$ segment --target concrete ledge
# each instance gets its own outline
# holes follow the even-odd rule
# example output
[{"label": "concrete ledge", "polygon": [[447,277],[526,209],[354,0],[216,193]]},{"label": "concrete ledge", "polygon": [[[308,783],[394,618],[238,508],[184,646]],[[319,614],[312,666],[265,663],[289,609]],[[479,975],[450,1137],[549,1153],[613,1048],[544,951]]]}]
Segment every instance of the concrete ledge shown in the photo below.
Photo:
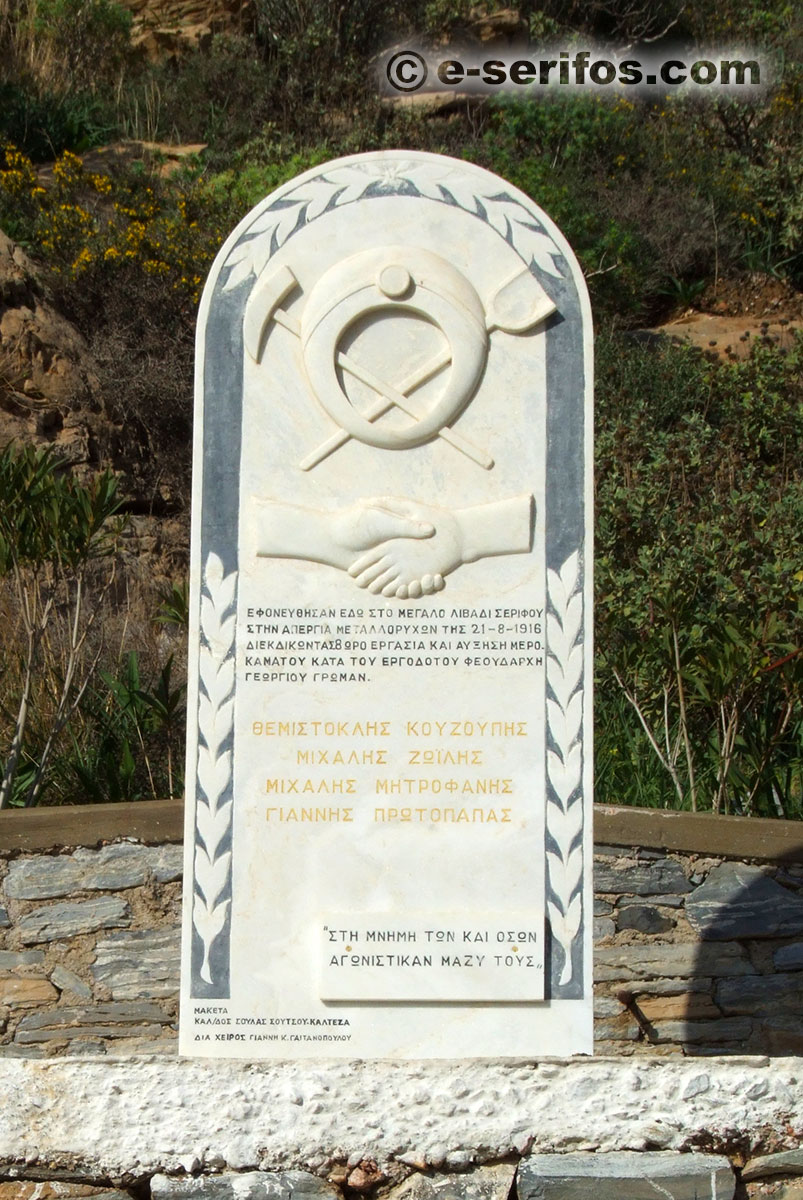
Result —
[{"label": "concrete ledge", "polygon": [[122,837],[130,837],[148,843],[179,842],[183,840],[184,800],[46,807],[23,810],[11,809],[0,812],[0,851],[35,851],[66,847],[90,847]]},{"label": "concrete ledge", "polygon": [[322,1172],[330,1159],[364,1154],[383,1164],[401,1156],[440,1165],[452,1154],[467,1164],[534,1152],[703,1149],[748,1154],[772,1141],[778,1149],[797,1146],[803,1136],[803,1090],[799,1085],[802,1060],[753,1058],[656,1060],[596,1059],[406,1063],[313,1061],[252,1064],[212,1060],[87,1058],[40,1061],[5,1059],[0,1074],[0,1161],[21,1162],[33,1155],[53,1168],[82,1166],[84,1171],[110,1177],[159,1171],[218,1169],[303,1169]]},{"label": "concrete ledge", "polygon": [[742,859],[764,859],[778,861],[803,861],[803,822],[727,816],[710,813],[690,813],[596,805],[594,812],[594,841],[598,845],[631,846],[689,852]]},{"label": "concrete ledge", "polygon": [[[736,858],[782,861],[803,861],[803,822],[736,817],[597,805],[595,809],[595,842],[600,845],[631,846]],[[92,846],[121,837],[130,837],[148,843],[180,842],[183,837],[183,800],[64,807],[0,811],[0,851],[33,851],[64,847]]]}]

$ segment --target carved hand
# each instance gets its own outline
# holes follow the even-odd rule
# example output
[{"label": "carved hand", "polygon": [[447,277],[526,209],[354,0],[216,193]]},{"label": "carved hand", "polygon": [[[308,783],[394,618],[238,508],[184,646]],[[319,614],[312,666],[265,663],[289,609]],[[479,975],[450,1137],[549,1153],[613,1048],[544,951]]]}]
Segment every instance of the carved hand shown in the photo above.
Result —
[{"label": "carved hand", "polygon": [[436,529],[422,513],[424,508],[406,501],[387,497],[377,497],[361,500],[329,517],[330,536],[335,545],[349,552],[367,551],[393,539],[429,539]]},{"label": "carved hand", "polygon": [[394,501],[407,514],[408,518],[435,524],[435,532],[426,542],[407,539],[393,539],[368,551],[351,564],[349,572],[361,588],[390,597],[405,598],[432,594],[444,588],[444,576],[464,562],[464,539],[458,513],[411,501]]},{"label": "carved hand", "polygon": [[377,594],[404,599],[433,594],[445,586],[444,577],[461,565],[484,557],[530,551],[532,535],[533,497],[527,494],[453,511],[408,500],[385,499],[384,504],[411,520],[435,526],[435,533],[425,540],[395,539],[370,549],[351,564],[348,570],[359,586]]},{"label": "carved hand", "polygon": [[258,527],[257,556],[305,559],[331,565],[347,571],[357,554],[394,539],[427,539],[435,532],[432,524],[405,510],[406,502],[383,497],[360,500],[348,507],[335,512],[303,508],[272,500],[256,500]]}]

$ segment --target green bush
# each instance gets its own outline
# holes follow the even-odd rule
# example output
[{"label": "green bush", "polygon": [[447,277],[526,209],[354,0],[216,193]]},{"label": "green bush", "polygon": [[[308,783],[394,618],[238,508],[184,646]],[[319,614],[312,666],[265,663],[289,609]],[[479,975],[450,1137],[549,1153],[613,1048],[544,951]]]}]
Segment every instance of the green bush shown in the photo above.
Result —
[{"label": "green bush", "polygon": [[705,281],[743,269],[798,275],[802,268],[801,237],[803,230],[803,159],[798,131],[803,106],[796,72],[789,68],[785,81],[764,106],[725,101],[704,105],[678,100],[651,103],[617,99],[539,96],[493,101],[479,159],[523,189],[553,216],[571,241],[587,276],[598,315],[635,323],[656,318],[670,306],[666,280],[676,279],[678,294],[701,288]]},{"label": "green bush", "polygon": [[650,785],[655,796],[682,806],[767,815],[803,815],[803,568],[803,342],[786,355],[769,345],[758,345],[747,362],[715,366],[698,353],[670,345],[654,350],[607,337],[600,342],[597,440],[597,634],[602,798],[614,799],[606,789],[622,785],[615,761],[645,755],[649,745],[664,771],[663,786]]},{"label": "green bush", "polygon": [[147,277],[163,278],[169,288],[196,304],[206,274],[232,222],[230,195],[223,188],[208,189],[199,170],[191,168],[171,182],[139,170],[113,177],[86,171],[79,157],[66,150],[54,163],[51,186],[43,187],[29,158],[12,145],[0,146],[0,223],[63,279],[80,279],[93,285],[94,300],[101,312],[100,290],[114,286],[117,271],[133,267]]},{"label": "green bush", "polygon": [[114,89],[119,86],[130,54],[131,12],[115,0],[0,0],[0,139],[8,139],[39,162],[54,157],[67,149],[78,151],[99,143],[115,134]]},{"label": "green bush", "polygon": [[51,83],[58,82],[60,91],[65,92],[74,89],[95,90],[114,82],[128,55],[132,15],[128,9],[114,0],[33,0],[28,11],[27,18],[31,25],[31,34],[37,45],[41,73],[50,64]]},{"label": "green bush", "polygon": [[[158,620],[162,627],[157,638],[149,636],[157,627],[127,583],[124,596],[115,593],[123,523],[116,480],[106,472],[85,487],[67,472],[54,453],[9,445],[0,454],[0,675],[3,687],[0,708],[0,807],[25,807],[41,803],[89,803],[175,796],[181,790],[181,748],[184,730],[184,683],[173,681],[175,653],[163,626],[186,623],[186,590],[176,587],[166,596]],[[137,650],[125,650],[128,638],[137,642]]]},{"label": "green bush", "polygon": [[108,105],[98,99],[96,94],[79,91],[63,94],[48,92],[36,93],[17,83],[0,84],[0,139],[5,139],[22,149],[35,163],[51,160],[67,150],[82,151],[111,139],[116,132],[114,117]]},{"label": "green bush", "polygon": [[189,143],[211,143],[213,157],[220,161],[248,140],[269,119],[276,106],[274,73],[267,66],[252,39],[244,35],[227,34],[214,36],[209,46],[186,51],[177,61],[139,66],[137,70],[129,70],[125,86],[120,90],[117,105],[117,120],[126,137],[155,141],[179,141]]},{"label": "green bush", "polygon": [[115,573],[114,552],[122,525],[113,519],[120,505],[115,482],[107,471],[86,488],[64,472],[54,453],[9,445],[0,453],[0,576],[4,605],[8,605],[8,620],[3,622],[3,704],[0,713],[0,752],[3,764],[0,780],[0,807],[36,804],[47,781],[48,773],[60,735],[80,706],[98,664],[99,619]]},{"label": "green bush", "polygon": [[70,731],[71,739],[53,765],[54,787],[63,803],[113,803],[176,797],[182,789],[181,753],[184,733],[184,683],[174,687],[171,679],[174,658],[170,655],[153,680],[146,682],[141,677],[140,656],[131,650],[117,670],[100,672],[101,686],[94,687],[83,704],[80,724]]}]

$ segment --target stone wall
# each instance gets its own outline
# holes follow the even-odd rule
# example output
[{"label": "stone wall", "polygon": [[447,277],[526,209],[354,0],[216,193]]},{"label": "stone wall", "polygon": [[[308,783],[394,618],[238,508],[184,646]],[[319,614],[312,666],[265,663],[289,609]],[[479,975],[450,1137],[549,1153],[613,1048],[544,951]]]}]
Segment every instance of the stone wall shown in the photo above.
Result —
[{"label": "stone wall", "polygon": [[595,867],[595,1038],[597,1053],[630,1053],[703,1055],[736,1053],[794,1055],[803,1054],[803,866],[731,861],[702,855],[597,847]]},{"label": "stone wall", "polygon": [[800,1052],[803,990],[803,829],[779,823],[737,823],[611,810],[598,812],[596,866],[597,1058],[530,1062],[380,1063],[330,1061],[255,1064],[175,1058],[181,885],[180,807],[155,805],[0,814],[0,1195],[4,1200],[296,1200],[518,1200],[741,1200],[758,1196],[803,1200],[803,1095],[800,1060],[773,1056]]},{"label": "stone wall", "polygon": [[122,841],[96,849],[79,848],[68,853],[22,855],[4,863],[0,915],[0,1025],[3,1029],[0,1055],[39,1057],[54,1054],[102,1054],[111,1046],[126,1052],[175,1052],[179,976],[182,849],[180,845],[149,846]]},{"label": "stone wall", "polygon": [[[803,864],[793,862],[749,861],[701,852],[597,845],[595,867],[595,972],[597,1053],[611,1055],[803,1054]],[[0,1056],[37,1057],[114,1052],[175,1053],[179,958],[181,845],[147,845],[147,828],[137,841],[119,839],[98,847],[0,851]],[[24,822],[26,814],[7,814]]]}]

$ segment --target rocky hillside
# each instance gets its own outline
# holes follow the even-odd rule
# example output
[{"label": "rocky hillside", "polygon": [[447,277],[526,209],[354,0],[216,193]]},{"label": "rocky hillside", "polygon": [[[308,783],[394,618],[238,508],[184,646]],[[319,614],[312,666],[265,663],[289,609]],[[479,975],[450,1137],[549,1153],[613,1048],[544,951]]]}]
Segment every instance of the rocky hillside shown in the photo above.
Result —
[{"label": "rocky hillside", "polygon": [[13,440],[53,450],[82,480],[110,465],[120,479],[125,510],[129,513],[125,561],[138,577],[163,584],[185,572],[188,560],[188,513],[184,504],[165,504],[165,498],[186,494],[186,480],[182,478],[163,486],[161,494],[153,494],[152,481],[156,470],[166,471],[167,463],[145,462],[151,470],[143,470],[143,447],[115,410],[104,384],[104,371],[77,325],[56,308],[42,274],[23,250],[0,231],[0,447]]}]

